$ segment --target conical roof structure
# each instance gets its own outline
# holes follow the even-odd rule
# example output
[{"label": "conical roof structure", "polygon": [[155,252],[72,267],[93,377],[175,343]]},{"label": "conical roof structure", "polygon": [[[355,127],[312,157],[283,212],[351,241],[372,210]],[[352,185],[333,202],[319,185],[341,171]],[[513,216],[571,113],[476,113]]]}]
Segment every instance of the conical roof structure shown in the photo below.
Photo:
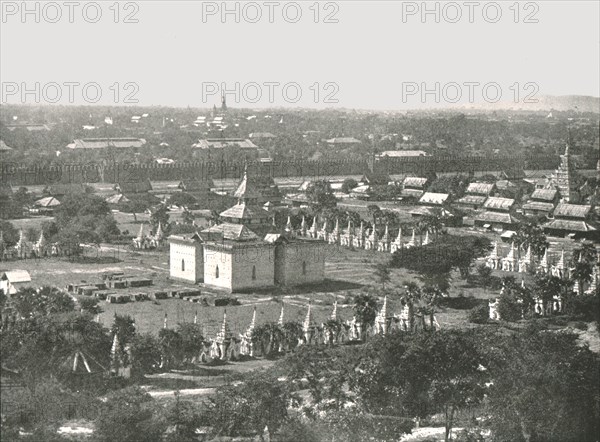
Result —
[{"label": "conical roof structure", "polygon": [[386,243],[390,241],[389,229],[389,225],[387,224],[386,223],[384,234],[381,239],[382,242]]},{"label": "conical roof structure", "polygon": [[334,235],[340,236],[339,235],[340,230],[339,227],[339,219],[336,219],[336,221],[335,226],[333,231]]},{"label": "conical roof structure", "polygon": [[143,222],[140,226],[139,232],[137,237],[136,239],[140,240],[138,241],[142,241],[144,237],[144,226]]},{"label": "conical roof structure", "polygon": [[540,267],[546,271],[547,271],[548,267],[548,250],[547,247],[544,251],[544,254],[540,262]]},{"label": "conical roof structure", "polygon": [[397,236],[394,242],[394,244],[400,247],[402,246],[402,228],[400,228]]},{"label": "conical roof structure", "polygon": [[161,222],[159,220],[159,222],[155,236],[156,241],[157,240],[161,240],[164,239],[164,233],[163,231]]},{"label": "conical roof structure", "polygon": [[499,257],[498,250],[498,242],[496,241],[495,240],[493,249],[489,256],[491,258],[496,259]]},{"label": "conical roof structure", "polygon": [[282,304],[280,314],[278,321],[279,326],[280,325],[283,325],[284,321],[284,305],[282,301]]},{"label": "conical roof structure", "polygon": [[256,324],[256,307],[254,307],[253,316],[250,324],[248,328],[245,333],[245,335],[247,338],[251,338],[253,335]]},{"label": "conical roof structure", "polygon": [[223,320],[220,331],[218,333],[215,339],[216,342],[221,343],[231,339],[231,334],[227,321],[226,309],[223,315]]},{"label": "conical roof structure", "polygon": [[331,320],[336,321],[337,319],[337,298],[334,302],[334,304],[332,312],[330,318]]},{"label": "conical roof structure", "polygon": [[35,248],[41,249],[45,248],[47,246],[47,242],[45,238],[43,230],[41,230],[39,239],[38,240],[35,245],[37,247]]},{"label": "conical roof structure", "polygon": [[430,242],[429,237],[429,233],[430,232],[426,231],[426,234],[423,242],[422,245],[428,245]]},{"label": "conical roof structure", "polygon": [[532,261],[532,252],[531,245],[529,245],[525,256],[523,259],[523,262],[526,263],[531,263]]},{"label": "conical roof structure", "polygon": [[308,331],[315,326],[314,318],[313,318],[311,309],[311,305],[309,302],[308,307],[307,314],[303,323],[303,331]]},{"label": "conical roof structure", "polygon": [[411,246],[411,247],[416,245],[416,234],[415,229],[413,229],[411,239],[407,245],[407,246]]},{"label": "conical roof structure", "polygon": [[370,234],[368,238],[370,241],[374,242],[378,239],[376,226],[374,225]]},{"label": "conical roof structure", "polygon": [[288,216],[286,224],[284,229],[285,233],[290,234],[290,236],[293,232],[293,228],[292,225],[291,218],[292,217]]},{"label": "conical roof structure", "polygon": [[316,235],[318,230],[317,223],[317,219],[316,215],[313,219],[313,222],[309,231],[311,233],[314,235]]},{"label": "conical roof structure", "polygon": [[565,268],[565,263],[564,248],[561,252],[560,258],[559,259],[556,265],[556,268],[559,269],[564,270]]},{"label": "conical roof structure", "polygon": [[515,253],[516,251],[514,241],[511,245],[511,248],[505,259],[508,260],[515,260]]}]

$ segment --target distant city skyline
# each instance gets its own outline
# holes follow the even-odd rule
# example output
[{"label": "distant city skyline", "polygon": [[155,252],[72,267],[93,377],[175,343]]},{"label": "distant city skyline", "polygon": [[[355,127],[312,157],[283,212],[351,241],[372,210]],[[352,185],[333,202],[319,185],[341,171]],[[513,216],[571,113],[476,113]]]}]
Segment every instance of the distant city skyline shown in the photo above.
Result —
[{"label": "distant city skyline", "polygon": [[[60,21],[50,24],[58,12],[28,2],[31,12],[23,17],[21,10],[13,10],[22,2],[2,2],[2,24],[0,32],[2,103],[49,104],[58,97],[57,104],[129,105],[212,108],[220,105],[221,85],[228,89],[227,102],[230,107],[257,109],[280,107],[325,108],[348,108],[382,110],[430,109],[468,105],[488,105],[501,92],[498,102],[526,108],[525,99],[547,96],[600,96],[600,7],[598,1],[536,1],[537,9],[509,9],[515,4],[500,2],[502,18],[495,24],[489,11],[485,17],[476,9],[469,24],[465,2],[456,2],[460,9],[445,8],[446,3],[428,2],[432,12],[415,11],[423,2],[350,1],[319,3],[318,13],[313,3],[301,3],[302,20],[291,24],[292,2],[280,2],[280,8],[288,7],[286,16],[273,12],[273,23],[268,22],[268,9],[262,1],[254,11],[240,4],[238,18],[231,12],[222,24],[221,2],[132,2],[138,9],[128,9],[121,2],[118,16],[109,3],[102,3],[102,19],[94,23],[89,9],[85,18],[75,9],[72,23],[68,23],[68,10],[62,5]],[[38,91],[22,96],[22,86],[34,90],[38,82]],[[248,23],[257,11],[263,15],[258,23]],[[449,23],[458,11],[463,15],[458,23]],[[480,9],[488,8],[494,2],[480,2]],[[138,19],[139,23],[123,23],[128,18]],[[85,84],[96,84],[83,94]],[[526,18],[534,18],[539,23],[526,23]],[[92,102],[98,91],[102,94],[96,103]],[[233,12],[236,2],[227,2]],[[231,92],[238,85],[239,96]],[[323,23],[329,18],[339,23]]]}]

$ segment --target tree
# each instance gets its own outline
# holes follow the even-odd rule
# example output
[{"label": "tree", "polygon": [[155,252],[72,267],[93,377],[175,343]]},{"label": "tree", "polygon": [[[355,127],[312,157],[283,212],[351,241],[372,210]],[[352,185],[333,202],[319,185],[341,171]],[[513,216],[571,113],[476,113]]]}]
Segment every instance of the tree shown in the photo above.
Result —
[{"label": "tree", "polygon": [[185,224],[189,225],[193,225],[195,218],[192,212],[186,208],[185,208],[182,214],[182,222]]},{"label": "tree", "polygon": [[192,206],[198,203],[197,199],[192,195],[188,193],[183,192],[179,192],[171,195],[168,200],[168,205],[170,206],[172,205],[182,207],[186,207]]},{"label": "tree", "polygon": [[593,244],[584,241],[581,246],[574,250],[570,263],[571,271],[571,277],[573,280],[578,282],[579,290],[579,295],[582,295],[584,291],[584,285],[592,280],[594,266],[598,266],[597,252]]},{"label": "tree", "polygon": [[433,274],[448,273],[455,268],[459,270],[462,278],[466,279],[470,273],[470,269],[476,259],[486,255],[492,247],[489,240],[482,237],[447,235],[443,235],[433,243],[424,246],[409,248],[393,254],[391,266],[395,268],[403,267],[423,274]]},{"label": "tree", "polygon": [[402,297],[402,304],[408,306],[408,327],[409,331],[414,331],[415,327],[415,305],[422,300],[422,292],[420,287],[416,283],[412,282],[406,282],[404,287],[405,291]]},{"label": "tree", "polygon": [[217,394],[209,398],[209,409],[207,417],[215,436],[247,436],[259,434],[267,427],[271,433],[277,432],[288,416],[287,412],[289,403],[294,398],[285,383],[279,381],[274,377],[266,373],[257,373],[252,375],[241,384],[236,386],[226,386],[217,388]]},{"label": "tree", "polygon": [[183,357],[190,361],[199,356],[203,348],[204,338],[202,332],[202,327],[200,324],[188,323],[178,323],[177,329],[182,341],[182,347]]},{"label": "tree", "polygon": [[136,333],[135,320],[131,316],[127,315],[119,315],[115,313],[112,327],[111,328],[111,335],[117,334],[118,340],[122,347],[129,343],[131,343]]},{"label": "tree", "polygon": [[358,186],[358,184],[355,179],[350,178],[348,178],[343,181],[341,188],[342,193],[350,193],[351,190]]},{"label": "tree", "polygon": [[600,427],[600,403],[597,389],[600,382],[600,365],[597,356],[586,347],[579,345],[577,334],[563,332],[553,333],[533,327],[502,339],[496,337],[496,347],[500,346],[501,351],[488,368],[493,372],[493,381],[488,390],[488,405],[486,426],[491,430],[494,440],[509,440],[517,442],[552,441],[596,441]]},{"label": "tree", "polygon": [[373,275],[376,282],[382,285],[382,290],[385,291],[385,287],[386,283],[389,283],[391,279],[390,273],[389,263],[383,262],[378,262],[374,267]]},{"label": "tree", "polygon": [[96,437],[101,441],[111,442],[116,441],[130,442],[145,441],[161,441],[167,424],[158,417],[158,408],[150,395],[137,386],[123,389],[110,394],[103,405],[99,416],[96,422]]},{"label": "tree", "polygon": [[156,231],[160,223],[163,230],[168,231],[169,223],[169,216],[167,208],[165,205],[161,205],[156,207],[152,210],[151,216],[150,218],[153,232],[157,232]]},{"label": "tree", "polygon": [[357,320],[362,326],[362,340],[366,335],[367,327],[373,325],[377,312],[377,303],[375,298],[368,294],[360,294],[354,297],[354,313]]},{"label": "tree", "polygon": [[370,217],[373,221],[373,227],[377,224],[383,213],[380,208],[379,206],[372,204],[374,205],[368,205],[367,208]]},{"label": "tree", "polygon": [[284,336],[285,348],[291,350],[295,349],[298,345],[303,336],[303,332],[301,323],[295,322],[289,322],[291,321],[283,323],[283,332]]},{"label": "tree", "polygon": [[333,193],[330,182],[325,180],[319,180],[321,181],[312,182],[308,187],[306,194],[311,208],[314,212],[319,213],[328,208],[334,208],[337,204],[337,200]]},{"label": "tree", "polygon": [[168,434],[166,438],[167,442],[184,442],[196,440],[197,437],[196,430],[200,427],[206,424],[206,416],[200,410],[197,403],[187,400],[182,400],[179,392],[175,392],[175,402],[170,402],[165,411],[166,422],[170,425],[174,427],[174,431]]},{"label": "tree", "polygon": [[421,418],[440,413],[444,416],[446,432],[446,440],[449,440],[456,413],[460,409],[479,404],[484,396],[487,373],[479,368],[484,360],[479,351],[473,332],[468,330],[446,330],[441,332],[412,334],[400,333],[393,333],[368,342],[356,368],[352,368],[351,391],[356,394],[359,405],[369,413],[396,416],[412,416]]},{"label": "tree", "polygon": [[488,267],[488,266],[484,264],[480,264],[477,268],[477,271],[484,288],[488,287],[490,283],[492,274],[492,269]]},{"label": "tree", "polygon": [[184,357],[183,344],[183,340],[179,332],[172,329],[164,329],[164,328],[159,331],[159,340],[162,358],[161,363],[161,368],[167,368],[178,365],[182,362]]},{"label": "tree", "polygon": [[97,298],[84,298],[79,300],[79,304],[82,312],[85,312],[95,316],[99,314],[103,311],[99,304],[100,300]]},{"label": "tree", "polygon": [[134,335],[131,345],[131,349],[133,368],[135,373],[139,373],[141,375],[154,372],[160,366],[161,360],[161,348],[160,343],[154,335],[147,333]]},{"label": "tree", "polygon": [[517,234],[512,238],[516,245],[526,250],[531,247],[533,253],[537,256],[541,256],[549,246],[546,236],[543,232],[542,227],[535,223],[529,223],[525,224],[520,224],[517,230]]}]

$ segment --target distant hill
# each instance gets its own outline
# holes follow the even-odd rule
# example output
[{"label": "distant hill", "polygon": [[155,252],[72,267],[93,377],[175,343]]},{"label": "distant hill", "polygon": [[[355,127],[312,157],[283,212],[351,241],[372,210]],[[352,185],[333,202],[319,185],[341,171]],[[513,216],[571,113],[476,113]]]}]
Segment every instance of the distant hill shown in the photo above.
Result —
[{"label": "distant hill", "polygon": [[558,111],[562,112],[569,111],[588,112],[600,114],[600,97],[572,95],[564,96],[549,96],[540,96],[534,97],[539,101],[536,103],[516,103],[508,101],[500,101],[497,103],[489,103],[485,102],[465,105],[458,105],[453,108],[468,109],[477,109],[490,111],[497,110],[514,110],[537,111]]}]

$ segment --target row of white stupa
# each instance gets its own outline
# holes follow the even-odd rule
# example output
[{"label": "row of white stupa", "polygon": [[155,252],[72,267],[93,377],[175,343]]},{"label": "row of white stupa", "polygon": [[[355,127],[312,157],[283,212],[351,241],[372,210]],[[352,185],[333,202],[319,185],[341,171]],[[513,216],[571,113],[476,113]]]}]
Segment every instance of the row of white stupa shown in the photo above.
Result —
[{"label": "row of white stupa", "polygon": [[[543,300],[539,297],[534,297],[534,312],[539,315],[546,316],[553,314],[561,313],[563,310],[562,296],[556,295],[545,306]],[[488,302],[489,312],[489,318],[493,320],[502,320],[498,310],[499,298],[495,298],[494,302]],[[521,308],[521,318],[524,318],[526,312],[523,306]],[[523,279],[521,282],[521,287],[525,289],[525,283]],[[523,300],[519,299],[516,301],[520,304],[523,304]],[[501,291],[502,295],[505,290],[504,286]],[[593,289],[595,291],[595,285]]]},{"label": "row of white stupa", "polygon": [[[213,340],[203,344],[204,348],[197,359],[204,362],[213,359],[221,359],[225,360],[242,355],[253,356],[258,352],[255,347],[256,311],[255,307],[250,326],[236,338],[228,326],[226,310],[223,315],[223,320],[219,331]],[[335,344],[350,340],[359,340],[363,338],[363,332],[362,325],[355,317],[351,320],[346,321],[337,334],[323,323],[318,327],[313,316],[310,303],[307,309],[307,313],[302,325],[302,335],[297,345]],[[400,315],[391,315],[388,311],[387,297],[385,297],[383,304],[376,317],[373,326],[366,330],[366,335],[386,334],[394,329],[408,331],[408,317],[409,311],[408,306],[404,307]],[[338,321],[336,300],[329,320]],[[279,327],[284,325],[284,306],[282,305],[278,323]],[[280,342],[278,351],[288,350]],[[168,326],[167,317],[165,313],[163,328]],[[440,328],[435,318],[432,327]],[[197,324],[197,314],[194,318],[194,324]],[[272,350],[267,347],[266,352]]]},{"label": "row of white stupa", "polygon": [[[415,229],[412,230],[412,238],[406,243],[403,242],[402,229],[400,228],[395,239],[392,238],[389,232],[389,227],[386,223],[384,235],[379,238],[376,227],[365,230],[363,221],[361,223],[357,233],[351,221],[348,221],[348,226],[346,231],[342,231],[339,226],[339,220],[336,220],[335,226],[333,230],[329,233],[328,223],[326,220],[320,230],[318,227],[316,216],[309,230],[305,219],[303,216],[300,228],[297,233],[301,236],[324,240],[330,244],[334,244],[352,248],[357,248],[382,252],[388,252],[393,253],[404,248],[408,248],[420,245],[426,245],[431,243],[428,231],[421,243],[417,240]],[[295,233],[289,216],[284,230],[289,233]]]},{"label": "row of white stupa", "polygon": [[517,259],[517,249],[513,241],[509,252],[505,257],[501,257],[498,250],[498,243],[495,241],[493,250],[486,259],[486,266],[494,270],[498,270],[508,272],[512,272],[527,273],[532,271],[539,272],[562,278],[568,278],[569,274],[569,269],[565,261],[564,250],[562,250],[559,260],[552,266],[549,262],[548,249],[545,250],[542,258],[539,263],[536,263],[535,256],[532,252],[531,246],[529,246],[524,257]]},{"label": "row of white stupa", "polygon": [[157,248],[162,246],[165,239],[164,231],[160,222],[159,223],[155,235],[146,235],[144,232],[144,224],[140,224],[140,229],[137,237],[133,238],[133,242],[134,248],[139,249],[153,248]]},{"label": "row of white stupa", "polygon": [[41,257],[49,254],[58,255],[58,246],[56,243],[52,244],[46,239],[43,231],[41,231],[38,239],[34,244],[26,240],[23,230],[19,230],[19,238],[16,244],[9,248],[4,247],[5,243],[4,242],[3,232],[0,230],[0,245],[2,245],[2,249],[5,257],[14,258],[29,258],[33,252],[33,255]]}]

